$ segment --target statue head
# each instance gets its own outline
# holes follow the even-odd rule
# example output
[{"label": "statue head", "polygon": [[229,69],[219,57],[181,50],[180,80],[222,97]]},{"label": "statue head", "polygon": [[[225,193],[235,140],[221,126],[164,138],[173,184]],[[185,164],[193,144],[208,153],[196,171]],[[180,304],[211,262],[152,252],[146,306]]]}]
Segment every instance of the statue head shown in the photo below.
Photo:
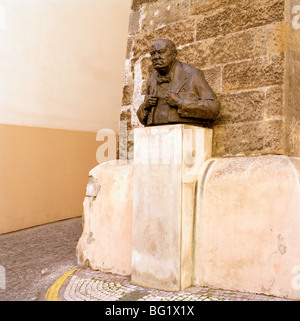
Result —
[{"label": "statue head", "polygon": [[166,39],[161,39],[154,41],[150,48],[150,54],[152,62],[154,69],[158,71],[159,72],[167,72],[171,69],[173,65],[176,60],[177,52],[175,44],[170,40]]}]

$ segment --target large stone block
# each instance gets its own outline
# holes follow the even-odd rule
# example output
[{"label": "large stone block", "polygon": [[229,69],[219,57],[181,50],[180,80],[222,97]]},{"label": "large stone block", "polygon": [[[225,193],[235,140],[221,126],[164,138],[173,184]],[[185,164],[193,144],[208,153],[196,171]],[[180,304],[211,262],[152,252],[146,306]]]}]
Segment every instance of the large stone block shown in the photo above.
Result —
[{"label": "large stone block", "polygon": [[132,266],[131,283],[142,286],[171,291],[178,291],[191,285],[193,265],[192,258],[193,236],[194,200],[196,178],[201,165],[211,154],[212,129],[186,125],[168,125],[135,129],[134,154],[133,199]]},{"label": "large stone block", "polygon": [[223,74],[223,92],[228,92],[238,90],[256,88],[283,84],[284,68],[284,56],[279,54],[280,55],[273,55],[269,57],[265,58],[259,58],[253,59],[249,61],[245,61],[228,64],[224,67]]},{"label": "large stone block", "polygon": [[[206,60],[210,60],[212,65],[228,63],[229,62],[242,60],[256,57],[263,56],[267,54],[267,34],[265,28],[257,28],[255,29],[247,30],[243,32],[234,34],[229,34],[223,37],[215,39],[209,49],[205,48],[201,49],[207,54]],[[199,45],[201,48],[201,44]]]},{"label": "large stone block", "polygon": [[261,26],[284,20],[284,0],[250,0],[252,1],[245,0],[234,5],[225,7],[205,13],[197,19],[197,29],[196,40],[201,40],[224,35],[239,31]]},{"label": "large stone block", "polygon": [[285,149],[284,140],[284,129],[282,120],[275,120],[271,121],[264,121],[250,122],[231,124],[217,125],[214,127],[213,148],[213,156],[218,157],[241,156],[258,155],[271,153],[276,154],[284,154]]},{"label": "large stone block", "polygon": [[231,123],[229,124],[244,122],[258,121],[262,121],[264,117],[265,106],[266,102],[265,95],[263,91],[253,90],[255,91],[248,91],[236,93],[227,94],[223,94],[219,95],[220,108],[220,112],[216,121],[215,124],[222,124]]},{"label": "large stone block", "polygon": [[300,299],[299,273],[300,241],[300,159],[283,156],[269,155],[269,156],[216,159],[210,159],[204,165],[199,176],[195,228],[195,258],[194,285],[265,294],[296,299]]},{"label": "large stone block", "polygon": [[77,245],[76,252],[80,265],[88,266],[95,270],[123,275],[130,275],[131,271],[132,217],[132,173],[133,167],[131,163],[125,164],[120,161],[111,161],[99,165],[90,171],[90,182],[87,187],[87,195],[84,200],[83,227],[83,231],[80,239]]},{"label": "large stone block", "polygon": [[238,33],[226,35],[222,37],[207,39],[197,43],[194,45],[186,46],[179,50],[179,55],[180,59],[184,60],[188,63],[200,68],[205,68],[227,63],[263,56],[267,54],[268,39],[267,30],[265,27],[253,29]]}]

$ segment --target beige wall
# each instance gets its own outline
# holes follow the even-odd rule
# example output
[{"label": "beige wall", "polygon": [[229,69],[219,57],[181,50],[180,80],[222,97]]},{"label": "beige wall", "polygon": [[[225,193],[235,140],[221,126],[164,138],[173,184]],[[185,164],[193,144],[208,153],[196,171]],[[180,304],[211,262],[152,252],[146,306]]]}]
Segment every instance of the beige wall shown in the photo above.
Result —
[{"label": "beige wall", "polygon": [[130,0],[0,0],[0,179],[0,234],[39,224],[81,215],[84,195],[90,169],[97,165],[96,152],[100,142],[96,142],[96,132],[103,128],[110,128],[118,132],[125,58]]},{"label": "beige wall", "polygon": [[97,147],[94,133],[23,126],[0,125],[0,148],[1,152],[0,165],[0,193],[1,197],[0,206],[0,233],[21,229],[27,227],[81,215],[83,211],[82,204],[85,194],[85,189],[88,179],[88,173],[90,169],[97,165],[95,158],[95,151]]}]

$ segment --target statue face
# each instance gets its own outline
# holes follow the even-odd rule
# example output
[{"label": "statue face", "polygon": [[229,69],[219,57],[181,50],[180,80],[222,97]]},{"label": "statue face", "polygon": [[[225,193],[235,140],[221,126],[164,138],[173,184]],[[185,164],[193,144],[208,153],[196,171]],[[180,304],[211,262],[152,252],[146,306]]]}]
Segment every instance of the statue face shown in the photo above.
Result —
[{"label": "statue face", "polygon": [[150,52],[152,62],[154,69],[159,70],[163,70],[167,69],[172,66],[173,63],[175,59],[176,55],[168,43],[163,41],[156,41],[151,45]]}]

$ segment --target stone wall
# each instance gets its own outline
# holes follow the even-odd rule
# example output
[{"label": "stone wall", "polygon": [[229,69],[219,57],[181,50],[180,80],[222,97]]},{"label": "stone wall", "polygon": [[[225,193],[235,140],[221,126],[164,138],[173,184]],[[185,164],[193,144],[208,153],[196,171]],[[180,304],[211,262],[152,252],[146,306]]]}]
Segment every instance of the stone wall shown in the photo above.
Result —
[{"label": "stone wall", "polygon": [[[285,16],[286,22],[286,39],[285,60],[284,97],[284,113],[286,122],[285,129],[285,140],[287,155],[299,157],[300,155],[300,4],[299,0],[286,0]],[[291,14],[296,7],[297,15]]]},{"label": "stone wall", "polygon": [[[136,111],[143,100],[148,76],[153,72],[148,52],[150,45],[155,39],[166,38],[173,40],[178,49],[178,59],[202,69],[208,82],[216,93],[221,104],[221,111],[214,125],[213,157],[246,156],[268,154],[285,154],[293,156],[300,156],[300,119],[299,104],[286,93],[292,85],[296,94],[300,84],[299,77],[293,66],[293,61],[299,59],[299,50],[295,44],[294,49],[287,55],[287,33],[294,34],[289,26],[290,14],[285,8],[292,6],[289,0],[134,0],[131,8],[121,116],[121,120],[128,122],[129,128],[141,126],[136,116]],[[287,85],[290,78],[289,73],[294,74],[292,84]],[[290,42],[297,44],[298,36]],[[120,148],[123,144],[121,139]]]}]

